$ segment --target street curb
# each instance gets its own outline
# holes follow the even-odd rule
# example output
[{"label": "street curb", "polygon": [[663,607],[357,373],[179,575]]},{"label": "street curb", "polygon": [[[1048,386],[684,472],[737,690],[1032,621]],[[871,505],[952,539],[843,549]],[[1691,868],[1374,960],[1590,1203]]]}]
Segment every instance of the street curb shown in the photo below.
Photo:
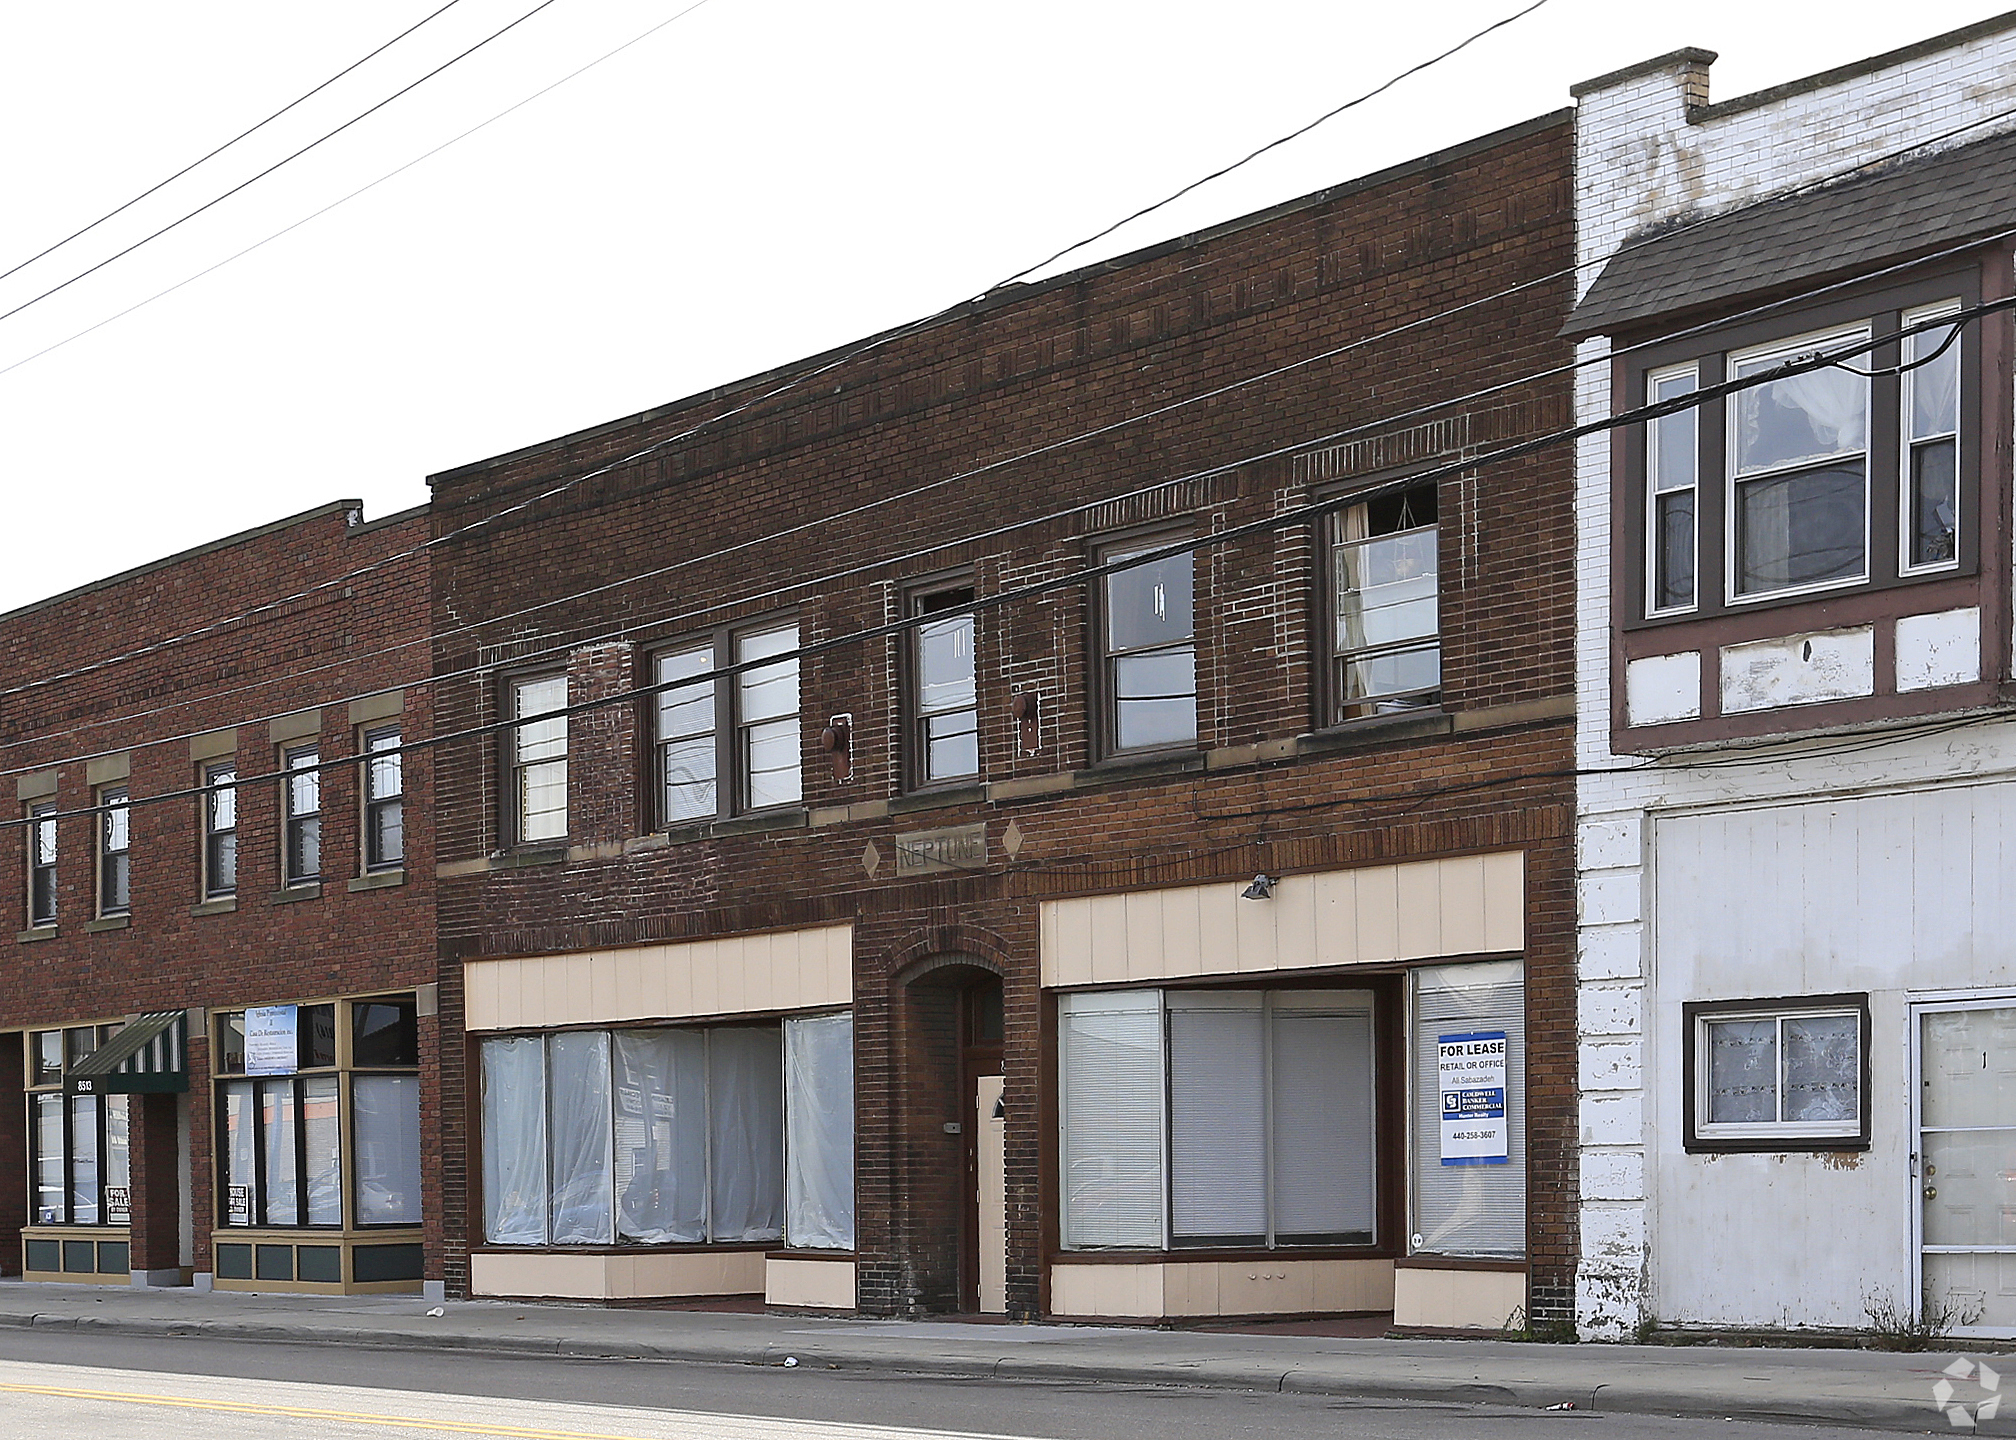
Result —
[{"label": "street curb", "polygon": [[[807,1369],[997,1381],[1185,1387],[1422,1403],[1490,1405],[1535,1411],[1561,1406],[1580,1412],[1839,1425],[1922,1432],[1935,1428],[1939,1413],[1926,1401],[1774,1396],[1768,1409],[1758,1408],[1754,1398],[1606,1382],[1574,1387],[1544,1380],[1500,1382],[1483,1379],[1453,1385],[1431,1376],[1412,1381],[1248,1360],[1102,1361],[1003,1355],[889,1354],[813,1342],[800,1346],[699,1341],[647,1342],[533,1335],[520,1338],[426,1329],[382,1329],[234,1319],[165,1319],[17,1312],[0,1314],[0,1327],[150,1338],[204,1339],[534,1357],[781,1367],[788,1357]],[[2016,1424],[1990,1421],[1977,1434],[2016,1434]],[[1600,1350],[1591,1346],[1591,1375],[1601,1372]]]}]

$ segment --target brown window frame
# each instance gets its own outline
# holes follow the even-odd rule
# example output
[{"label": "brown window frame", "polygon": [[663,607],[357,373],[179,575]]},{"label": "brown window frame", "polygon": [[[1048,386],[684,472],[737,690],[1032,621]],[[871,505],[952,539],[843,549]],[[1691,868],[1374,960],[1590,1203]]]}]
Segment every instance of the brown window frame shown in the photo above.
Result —
[{"label": "brown window frame", "polygon": [[[1690,1002],[1683,1002],[1681,1020],[1683,1147],[1687,1153],[1758,1153],[1869,1150],[1873,1101],[1871,1065],[1872,1027],[1868,992],[1847,993]],[[1769,1122],[1784,1129],[1784,1134],[1703,1134],[1700,1100],[1703,1063],[1698,1038],[1708,1022],[1751,1016],[1779,1017],[1852,1011],[1858,1019],[1859,1115],[1855,1132],[1834,1134],[1799,1133],[1796,1122]]]},{"label": "brown window frame", "polygon": [[[1150,744],[1122,746],[1119,740],[1119,701],[1115,662],[1129,657],[1176,649],[1181,642],[1116,650],[1110,646],[1110,593],[1113,580],[1125,571],[1108,572],[1097,577],[1090,594],[1089,695],[1092,713],[1093,762],[1127,762],[1193,754],[1203,745],[1203,693],[1199,663],[1203,646],[1198,624],[1198,568],[1195,550],[1183,553],[1191,568],[1191,622],[1188,642],[1192,659],[1192,735],[1187,739]],[[1152,550],[1194,538],[1194,524],[1186,521],[1100,536],[1090,543],[1089,552],[1094,564],[1104,565],[1125,554]]]},{"label": "brown window frame", "polygon": [[[956,616],[962,609],[970,624],[974,694],[972,705],[926,713],[923,707],[921,645],[924,626],[915,626],[906,633],[899,658],[900,711],[902,718],[903,752],[902,784],[905,792],[918,793],[957,788],[979,783],[985,773],[985,758],[979,719],[978,614],[970,608],[978,595],[972,572],[961,571],[919,580],[902,591],[904,616],[913,621],[942,610]],[[935,717],[970,712],[973,716],[975,767],[969,771],[937,777],[930,773],[929,748],[929,723]]]},{"label": "brown window frame", "polygon": [[[403,742],[403,724],[397,720],[358,728],[355,752],[359,755],[359,844],[361,872],[366,875],[402,870],[405,863],[404,799],[404,752],[397,749]],[[377,793],[375,775],[379,758],[374,758],[374,747],[388,738],[395,753],[390,757],[399,780],[396,793],[385,795]],[[389,809],[399,811],[399,853],[389,858],[377,852],[378,817]]]},{"label": "brown window frame", "polygon": [[[324,773],[319,739],[280,747],[281,832],[280,843],[281,885],[283,889],[303,888],[321,883],[325,875],[322,820],[327,813],[322,794]],[[296,810],[296,770],[313,773],[315,788],[315,809]],[[302,863],[305,837],[313,833],[316,862],[311,870]],[[308,764],[298,763],[306,756]]]},{"label": "brown window frame", "polygon": [[[1441,564],[1441,513],[1444,496],[1439,482],[1424,479],[1422,470],[1384,475],[1324,492],[1322,499],[1338,507],[1317,521],[1316,538],[1319,550],[1315,568],[1320,592],[1312,612],[1320,631],[1311,652],[1320,658],[1321,672],[1312,688],[1321,709],[1316,719],[1319,731],[1390,720],[1402,715],[1439,714],[1447,681],[1440,671],[1445,639],[1441,610],[1446,593]],[[1398,650],[1406,646],[1369,646],[1348,650],[1337,643],[1339,585],[1337,550],[1348,542],[1339,538],[1346,510],[1350,505],[1431,486],[1436,494],[1437,580],[1437,622],[1435,640],[1438,657],[1438,685],[1432,693],[1417,692],[1391,697],[1390,704],[1421,694],[1422,702],[1384,713],[1374,708],[1361,715],[1348,715],[1341,669],[1347,658]],[[1376,697],[1362,704],[1375,706],[1382,702]]]},{"label": "brown window frame", "polygon": [[522,795],[522,771],[532,765],[551,761],[521,762],[517,743],[522,726],[517,708],[520,688],[539,681],[558,680],[566,687],[566,705],[572,702],[571,678],[567,668],[552,666],[505,672],[498,677],[499,726],[495,751],[498,769],[497,818],[500,848],[565,846],[572,832],[573,814],[571,723],[567,725],[567,746],[559,760],[567,765],[565,825],[559,836],[528,838],[523,834],[525,817]]},{"label": "brown window frame", "polygon": [[[797,714],[799,794],[797,799],[761,806],[750,804],[749,777],[743,742],[746,729],[740,706],[742,672],[699,682],[711,687],[712,731],[682,731],[683,739],[711,735],[714,752],[714,809],[708,813],[674,818],[667,814],[664,771],[666,742],[659,731],[660,697],[656,692],[643,698],[642,724],[649,739],[648,784],[650,793],[646,811],[651,827],[660,834],[747,815],[780,814],[804,807],[804,748],[805,716],[803,663],[794,655],[789,663],[796,667],[799,695]],[[792,651],[803,647],[803,620],[795,611],[754,618],[674,638],[653,646],[648,652],[650,685],[660,685],[660,665],[667,657],[705,652],[710,656],[709,671],[716,671],[738,664],[740,643],[748,637],[789,629],[798,632]]]},{"label": "brown window frame", "polygon": [[[129,785],[123,781],[98,787],[94,795],[96,846],[96,913],[99,918],[126,916],[131,913],[131,823],[132,815]],[[114,847],[115,813],[118,817],[121,845]]]},{"label": "brown window frame", "polygon": [[[59,808],[56,800],[30,802],[25,809],[24,848],[26,892],[24,897],[29,930],[59,925],[61,908],[59,881],[60,829],[56,817]],[[38,907],[42,878],[47,875],[47,908]],[[42,858],[41,841],[46,829],[49,842],[47,860]]]},{"label": "brown window frame", "polygon": [[[210,762],[201,767],[199,806],[201,891],[204,901],[235,897],[238,887],[238,813],[237,760],[231,757]],[[229,839],[231,852],[230,884],[218,884],[218,841]],[[217,802],[227,791],[230,797],[231,824],[224,826],[217,825]]]}]

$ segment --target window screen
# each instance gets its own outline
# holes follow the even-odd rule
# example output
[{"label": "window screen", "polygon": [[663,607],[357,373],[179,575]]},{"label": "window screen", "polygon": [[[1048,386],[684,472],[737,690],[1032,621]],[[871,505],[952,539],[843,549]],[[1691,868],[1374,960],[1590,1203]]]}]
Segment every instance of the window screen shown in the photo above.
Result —
[{"label": "window screen", "polygon": [[[1525,1255],[1524,987],[1522,966],[1518,961],[1424,968],[1413,972],[1413,1166],[1415,1182],[1412,1250],[1417,1253],[1516,1258]],[[1487,1034],[1502,1031],[1507,1040],[1505,1113],[1509,1133],[1507,1162],[1500,1164],[1445,1164],[1442,1088],[1438,1044],[1442,1036]]]}]

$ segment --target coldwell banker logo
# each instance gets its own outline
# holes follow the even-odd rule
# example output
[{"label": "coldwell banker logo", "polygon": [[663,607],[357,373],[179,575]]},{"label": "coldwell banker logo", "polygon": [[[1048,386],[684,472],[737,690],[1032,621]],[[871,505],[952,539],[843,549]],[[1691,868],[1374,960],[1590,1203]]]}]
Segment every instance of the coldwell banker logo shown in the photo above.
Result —
[{"label": "coldwell banker logo", "polygon": [[1984,1363],[1978,1363],[1962,1357],[1948,1365],[1933,1390],[1935,1405],[1954,1428],[1975,1428],[1980,1422],[1993,1419],[2000,1410],[1999,1374]]}]

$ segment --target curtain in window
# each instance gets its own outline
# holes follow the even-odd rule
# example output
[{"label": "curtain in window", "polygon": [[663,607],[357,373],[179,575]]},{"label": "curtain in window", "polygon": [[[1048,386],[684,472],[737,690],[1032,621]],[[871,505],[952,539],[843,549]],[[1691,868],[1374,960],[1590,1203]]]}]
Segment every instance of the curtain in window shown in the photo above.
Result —
[{"label": "curtain in window", "polygon": [[1369,1243],[1373,1236],[1376,1205],[1372,1023],[1369,1013],[1321,1014],[1290,1007],[1296,996],[1280,995],[1273,1013],[1273,1059],[1274,1231],[1276,1243]]},{"label": "curtain in window", "polygon": [[1267,1236],[1267,1084],[1263,997],[1260,992],[1183,993],[1168,994],[1170,1230],[1173,1243],[1261,1244]]},{"label": "curtain in window", "polygon": [[548,1037],[549,1117],[552,1208],[551,1241],[555,1244],[613,1244],[609,1036],[607,1032],[558,1033]]},{"label": "curtain in window", "polygon": [[781,1239],[783,1232],[783,1110],[781,1036],[776,1028],[732,1027],[708,1031],[709,1065],[711,1204],[710,1240],[731,1243]]},{"label": "curtain in window", "polygon": [[225,1194],[225,1224],[241,1226],[254,1224],[257,1212],[255,1162],[258,1140],[254,1082],[234,1081],[224,1087],[225,1132],[223,1147]]},{"label": "curtain in window", "polygon": [[548,1241],[547,1209],[548,1185],[544,1038],[536,1036],[489,1040],[482,1045],[483,1184],[486,1239],[493,1244],[542,1245]]},{"label": "curtain in window", "polygon": [[853,1016],[849,1013],[786,1021],[785,1030],[787,1157],[786,1242],[794,1247],[852,1249],[855,1242]]},{"label": "curtain in window", "polygon": [[707,1191],[706,1050],[704,1033],[691,1030],[616,1031],[614,1110],[615,1186],[618,1231],[623,1239],[653,1244],[699,1243],[705,1240]]},{"label": "curtain in window", "polygon": [[[1414,972],[1414,1023],[1415,1230],[1417,1252],[1494,1257],[1522,1257],[1525,1253],[1526,1161],[1525,1157],[1524,1074],[1525,1052],[1523,966],[1515,961],[1424,968]],[[1441,1085],[1437,1048],[1439,1034],[1503,1030],[1507,1038],[1507,1112],[1510,1160],[1505,1165],[1441,1165]]]},{"label": "curtain in window", "polygon": [[418,1076],[390,1075],[359,1075],[352,1080],[353,1122],[356,1147],[356,1217],[360,1225],[419,1224],[421,1219],[420,1184],[419,1084]]},{"label": "curtain in window", "polygon": [[1161,1247],[1165,1205],[1163,1158],[1164,1105],[1160,1001],[1159,991],[1064,996],[1059,1013],[1063,1108],[1064,1244],[1070,1248]]}]

